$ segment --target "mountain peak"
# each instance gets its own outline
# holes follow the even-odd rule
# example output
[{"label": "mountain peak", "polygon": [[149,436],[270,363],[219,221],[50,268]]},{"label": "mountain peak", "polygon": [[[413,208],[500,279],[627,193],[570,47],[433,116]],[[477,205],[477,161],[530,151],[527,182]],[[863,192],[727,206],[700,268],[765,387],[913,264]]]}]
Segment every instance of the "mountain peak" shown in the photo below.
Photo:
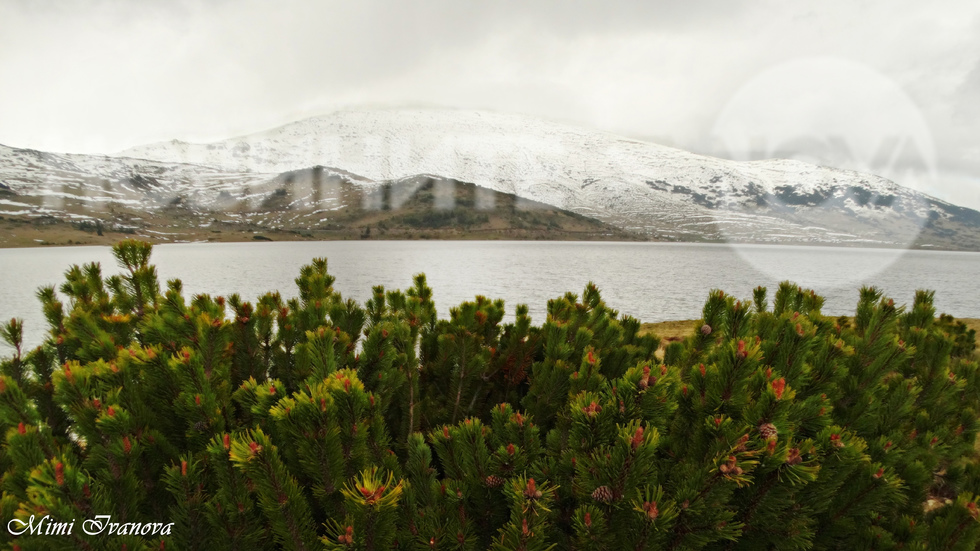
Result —
[{"label": "mountain peak", "polygon": [[116,160],[138,163],[138,159],[230,175],[239,174],[254,179],[314,166],[334,167],[352,181],[374,184],[431,174],[573,211],[650,238],[677,240],[720,240],[779,243],[865,244],[903,246],[921,241],[920,233],[943,245],[968,241],[971,248],[980,248],[980,227],[968,221],[977,219],[938,201],[878,176],[786,159],[740,162],[710,157],[612,134],[516,114],[431,108],[352,108],[305,119],[261,132],[206,144],[187,143],[177,140],[132,148],[115,155]]}]

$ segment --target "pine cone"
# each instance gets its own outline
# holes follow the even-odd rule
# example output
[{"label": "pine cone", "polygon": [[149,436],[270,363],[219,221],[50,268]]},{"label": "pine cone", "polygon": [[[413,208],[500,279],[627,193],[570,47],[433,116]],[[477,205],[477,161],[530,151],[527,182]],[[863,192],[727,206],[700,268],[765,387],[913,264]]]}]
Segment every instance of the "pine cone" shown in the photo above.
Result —
[{"label": "pine cone", "polygon": [[495,475],[491,475],[486,477],[485,482],[486,486],[490,488],[498,488],[503,485],[504,481],[501,477]]},{"label": "pine cone", "polygon": [[711,326],[707,324],[703,324],[700,330],[702,334],[706,336],[711,334],[712,330]]},{"label": "pine cone", "polygon": [[777,428],[773,424],[769,423],[765,423],[760,425],[759,425],[758,429],[760,434],[764,440],[772,440],[776,438],[778,433]]},{"label": "pine cone", "polygon": [[609,503],[613,498],[613,494],[611,490],[608,486],[599,486],[592,494],[592,498],[597,501],[603,503]]}]

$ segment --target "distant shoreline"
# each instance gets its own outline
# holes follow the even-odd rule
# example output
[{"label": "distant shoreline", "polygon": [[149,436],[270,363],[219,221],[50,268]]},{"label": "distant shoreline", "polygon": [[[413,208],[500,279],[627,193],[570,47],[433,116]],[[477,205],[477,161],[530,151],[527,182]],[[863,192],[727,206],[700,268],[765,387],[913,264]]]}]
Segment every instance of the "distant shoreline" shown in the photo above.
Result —
[{"label": "distant shoreline", "polygon": [[276,242],[351,241],[365,240],[370,241],[406,240],[417,241],[553,241],[600,242],[629,242],[769,246],[816,247],[851,249],[906,249],[913,250],[976,253],[980,251],[968,249],[918,245],[890,247],[882,244],[866,247],[850,244],[808,243],[735,243],[711,240],[689,241],[649,238],[645,236],[620,232],[607,234],[591,231],[520,229],[492,229],[471,231],[448,228],[416,230],[390,229],[382,233],[376,231],[366,238],[356,228],[335,230],[303,230],[239,228],[226,224],[219,229],[209,228],[182,228],[173,232],[153,230],[157,235],[138,233],[126,233],[108,230],[100,237],[96,232],[78,229],[69,223],[35,224],[30,221],[11,217],[0,217],[0,249],[15,248],[81,246],[111,246],[123,239],[134,238],[158,244]]},{"label": "distant shoreline", "polygon": [[390,230],[365,237],[357,230],[259,230],[228,228],[217,230],[202,228],[194,230],[181,229],[177,232],[155,231],[158,235],[105,231],[101,237],[96,232],[79,230],[66,223],[37,226],[8,218],[0,221],[0,249],[13,248],[80,246],[111,246],[124,239],[135,238],[155,244],[199,243],[287,242],[396,240],[431,241],[448,240],[590,241],[598,242],[607,241],[634,242],[647,241],[640,236],[630,239],[630,234],[620,233],[605,235],[592,232],[526,230],[514,229],[470,231],[460,231],[452,229],[404,230]]}]

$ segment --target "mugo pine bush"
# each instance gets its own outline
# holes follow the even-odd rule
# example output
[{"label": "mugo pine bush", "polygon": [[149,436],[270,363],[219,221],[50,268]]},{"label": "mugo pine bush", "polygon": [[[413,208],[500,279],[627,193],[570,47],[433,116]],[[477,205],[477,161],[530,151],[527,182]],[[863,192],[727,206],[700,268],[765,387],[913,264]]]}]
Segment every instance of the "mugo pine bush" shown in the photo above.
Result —
[{"label": "mugo pine bush", "polygon": [[[517,306],[514,323],[503,323],[504,304],[480,296],[451,310],[449,319],[439,319],[423,275],[406,292],[377,288],[363,306],[340,296],[322,258],[301,269],[294,300],[270,292],[252,303],[237,297],[184,296],[178,279],[160,289],[147,242],[123,241],[113,248],[123,273],[106,278],[97,264],[70,267],[60,288],[38,291],[50,329],[45,344],[27,353],[21,349],[21,323],[13,319],[2,332],[16,352],[1,364],[0,396],[3,544],[6,549],[229,549],[428,550],[857,549],[974,550],[980,540],[977,436],[980,382],[974,336],[948,316],[936,317],[930,292],[918,292],[911,307],[902,308],[873,288],[862,288],[854,319],[822,316],[820,296],[787,283],[781,284],[770,307],[763,287],[748,301],[712,291],[692,336],[658,351],[659,339],[641,333],[638,321],[607,308],[595,286],[550,301],[544,325],[533,326],[525,306]],[[100,514],[112,528],[90,536],[80,525]],[[75,521],[73,530],[44,528]]]}]

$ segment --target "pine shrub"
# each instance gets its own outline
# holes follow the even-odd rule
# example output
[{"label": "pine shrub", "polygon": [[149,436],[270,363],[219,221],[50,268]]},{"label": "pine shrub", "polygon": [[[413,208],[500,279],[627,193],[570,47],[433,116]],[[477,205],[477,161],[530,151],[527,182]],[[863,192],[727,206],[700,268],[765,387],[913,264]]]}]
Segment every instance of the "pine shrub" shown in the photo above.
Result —
[{"label": "pine shrub", "polygon": [[[2,362],[0,381],[0,470],[3,474],[0,510],[5,521],[77,522],[70,534],[0,532],[0,543],[11,549],[472,549],[476,550],[613,549],[976,549],[980,539],[978,450],[980,372],[972,336],[949,316],[936,317],[932,292],[919,291],[910,307],[898,306],[875,288],[862,288],[854,319],[823,316],[821,296],[788,283],[780,284],[770,308],[764,287],[748,301],[712,291],[690,336],[659,351],[660,339],[641,333],[639,321],[608,308],[594,285],[549,301],[545,323],[534,326],[524,305],[507,324],[503,302],[476,296],[438,320],[431,290],[421,274],[405,292],[376,287],[365,305],[341,298],[322,258],[301,268],[296,299],[271,292],[250,303],[237,295],[184,297],[179,279],[160,287],[147,244],[129,239],[113,247],[122,274],[105,277],[98,264],[70,267],[61,286],[37,291],[49,326],[44,345],[23,352],[21,322],[12,319],[1,331],[15,354]],[[86,534],[80,525],[98,515],[111,515],[115,533]]]}]

